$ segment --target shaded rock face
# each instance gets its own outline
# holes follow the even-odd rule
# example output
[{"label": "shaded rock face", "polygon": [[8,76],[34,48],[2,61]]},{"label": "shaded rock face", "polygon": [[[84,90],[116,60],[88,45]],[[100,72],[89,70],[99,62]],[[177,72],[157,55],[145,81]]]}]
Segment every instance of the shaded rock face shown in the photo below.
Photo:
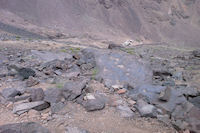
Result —
[{"label": "shaded rock face", "polygon": [[163,41],[176,42],[181,43],[187,45],[199,46],[198,42],[199,42],[198,34],[200,33],[199,21],[200,19],[200,13],[199,9],[200,3],[199,1],[179,0],[172,1],[168,0],[99,0],[57,0],[56,2],[53,0],[45,0],[41,1],[33,0],[18,0],[14,1],[10,0],[0,0],[0,9],[5,9],[37,25],[42,26],[46,26],[50,28],[54,27],[66,32],[67,33],[77,33],[82,34],[90,32],[93,35],[97,35],[105,37],[103,38],[130,37],[136,39],[141,36],[146,39],[156,41]]},{"label": "shaded rock face", "polygon": [[[97,72],[95,76],[99,79],[103,79],[104,84],[108,87],[110,87],[114,85],[124,85],[128,84],[134,87],[135,86],[140,85],[146,83],[151,83],[152,75],[152,71],[148,66],[146,63],[142,63],[132,56],[123,52],[108,51],[94,50],[94,52],[93,52],[95,57],[97,68]],[[88,49],[89,50],[84,50],[86,51],[91,52],[91,48],[90,50]]]},{"label": "shaded rock face", "polygon": [[105,51],[93,49],[85,49],[82,51],[84,54],[88,53],[93,54],[95,60],[96,67],[94,68],[95,72],[93,72],[93,76],[97,79],[101,79],[107,87],[111,88],[114,85],[120,85],[124,86],[128,84],[133,87],[136,86],[141,85],[145,83],[151,83],[152,81],[152,70],[149,68],[147,63],[140,62],[140,61],[132,56],[123,52],[109,51]]},{"label": "shaded rock face", "polygon": [[48,131],[49,130],[43,127],[39,124],[32,122],[28,122],[26,123],[20,123],[12,124],[4,125],[0,126],[0,133],[51,133]]}]

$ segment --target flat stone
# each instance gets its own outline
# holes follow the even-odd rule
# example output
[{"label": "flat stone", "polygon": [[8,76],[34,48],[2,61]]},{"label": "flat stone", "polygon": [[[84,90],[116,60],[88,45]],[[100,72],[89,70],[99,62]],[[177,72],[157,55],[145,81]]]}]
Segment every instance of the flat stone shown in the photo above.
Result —
[{"label": "flat stone", "polygon": [[21,92],[17,90],[14,88],[6,88],[4,89],[3,89],[1,93],[2,95],[5,99],[14,98],[16,96],[21,95]]},{"label": "flat stone", "polygon": [[127,91],[127,89],[121,89],[116,92],[119,94],[125,94]]},{"label": "flat stone", "polygon": [[41,125],[34,122],[28,122],[24,123],[20,123],[10,124],[0,126],[0,133],[51,133],[48,131],[49,130],[45,128],[41,126]]},{"label": "flat stone", "polygon": [[27,93],[24,94],[20,96],[16,96],[13,100],[15,102],[26,100],[28,100],[30,98],[30,94],[25,94]]},{"label": "flat stone", "polygon": [[13,113],[19,114],[20,116],[20,114],[28,111],[29,110],[33,109],[37,109],[37,107],[41,109],[42,111],[42,109],[46,109],[47,107],[47,103],[43,101],[37,101],[37,102],[23,103],[16,105],[14,105],[13,109]]},{"label": "flat stone", "polygon": [[123,85],[112,85],[111,87],[115,90],[122,89],[123,87]]}]

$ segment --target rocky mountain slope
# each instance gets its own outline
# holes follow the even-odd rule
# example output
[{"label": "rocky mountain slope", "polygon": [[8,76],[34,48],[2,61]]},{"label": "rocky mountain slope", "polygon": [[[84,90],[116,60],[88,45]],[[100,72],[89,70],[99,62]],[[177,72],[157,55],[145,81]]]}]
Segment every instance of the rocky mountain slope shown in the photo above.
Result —
[{"label": "rocky mountain slope", "polygon": [[[5,16],[9,14],[19,17],[31,24],[44,27],[66,33],[66,34],[83,36],[90,38],[105,38],[114,41],[131,39],[144,42],[165,42],[187,46],[195,46],[199,47],[200,19],[200,1],[196,0],[55,0],[41,0],[43,1],[35,0],[1,0],[0,3],[1,15],[2,21],[7,19]],[[23,23],[17,21],[14,23]],[[13,21],[16,18],[12,17]]]}]

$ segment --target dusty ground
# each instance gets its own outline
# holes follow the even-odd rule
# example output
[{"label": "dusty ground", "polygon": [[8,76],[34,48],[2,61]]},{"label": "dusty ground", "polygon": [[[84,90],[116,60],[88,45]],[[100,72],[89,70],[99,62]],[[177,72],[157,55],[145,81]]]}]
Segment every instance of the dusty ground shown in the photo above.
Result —
[{"label": "dusty ground", "polygon": [[[63,130],[66,126],[70,125],[86,129],[92,133],[133,133],[131,132],[140,133],[170,133],[177,132],[173,128],[162,123],[155,119],[147,118],[141,118],[136,115],[133,119],[122,118],[117,110],[113,107],[107,106],[104,110],[95,112],[88,112],[82,107],[76,103],[68,102],[66,107],[59,113],[52,116],[48,114],[49,109],[40,112],[40,114],[33,112],[26,113],[20,116],[14,115],[12,112],[12,104],[8,104],[7,107],[0,105],[0,125],[19,122],[31,121],[35,121],[41,124],[49,129],[53,132],[57,133],[58,132],[63,132]],[[51,43],[47,42],[31,42],[11,41],[13,42],[7,41],[9,42],[1,42],[1,49],[7,48],[8,49],[20,49],[24,51],[32,49],[47,50],[53,50],[62,49],[63,46],[67,46],[65,44],[52,42]],[[16,81],[12,82],[7,81],[13,78],[8,76],[6,81],[1,83],[0,90],[6,87],[13,87],[20,86],[21,83]],[[33,88],[37,88],[40,87],[45,89],[56,86],[54,85],[45,83],[41,83]],[[104,88],[101,91],[105,92],[109,98],[121,99],[120,96],[111,94],[108,93],[106,88]],[[86,46],[83,45],[83,47],[88,47]]]}]

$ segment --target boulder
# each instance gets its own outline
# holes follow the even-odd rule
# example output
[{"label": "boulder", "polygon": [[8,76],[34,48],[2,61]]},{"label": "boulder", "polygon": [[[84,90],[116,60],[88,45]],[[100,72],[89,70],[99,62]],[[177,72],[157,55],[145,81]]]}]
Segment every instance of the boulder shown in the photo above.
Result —
[{"label": "boulder", "polygon": [[158,113],[157,110],[158,109],[154,106],[145,102],[145,101],[141,99],[137,101],[137,109],[142,117],[149,117],[156,118]]},{"label": "boulder", "polygon": [[4,89],[3,89],[1,93],[2,95],[5,99],[14,98],[16,96],[22,95],[21,94],[21,92],[14,88],[6,88]]},{"label": "boulder", "polygon": [[81,95],[82,94],[82,90],[86,87],[86,80],[82,80],[84,81],[70,81],[66,83],[65,84],[63,88],[62,89],[62,93],[66,100],[70,100],[70,101],[75,99]]},{"label": "boulder", "polygon": [[18,71],[18,74],[22,80],[28,79],[28,78],[32,76],[33,77],[37,76],[36,75],[36,73],[33,69],[29,68],[20,68],[16,71]]},{"label": "boulder", "polygon": [[[128,95],[134,100],[136,100],[141,97],[145,98],[150,104],[154,104],[157,107],[161,109],[166,112],[171,113],[172,113],[176,106],[183,103],[187,102],[186,98],[184,96],[182,91],[180,90],[175,89],[171,89],[171,91],[169,91],[170,90],[166,88],[168,87],[160,86],[150,85],[146,84],[136,88],[130,91]],[[167,101],[160,100],[160,98],[164,98],[163,96],[165,96],[165,99],[168,97]],[[161,92],[165,94],[162,96],[161,97]],[[167,93],[164,92],[166,92],[167,90]],[[169,93],[170,92],[172,93]]]},{"label": "boulder", "polygon": [[94,95],[94,98],[88,99],[82,103],[83,107],[88,111],[92,111],[101,110],[105,107],[105,101],[104,96],[98,95]]},{"label": "boulder", "polygon": [[34,89],[36,88],[30,90],[30,100],[31,102],[40,101],[44,100],[45,95],[43,89],[41,88]]},{"label": "boulder", "polygon": [[102,79],[106,87],[110,88],[114,85],[124,85],[129,84],[129,85],[134,87],[140,85],[150,83],[152,82],[152,71],[147,63],[139,61],[136,57],[126,52],[120,51],[113,51],[107,50],[109,51],[104,50],[90,49],[85,49],[85,52],[91,53],[92,52],[94,54],[95,58],[97,72],[93,76],[97,79]]},{"label": "boulder", "polygon": [[53,103],[57,103],[61,101],[62,97],[62,91],[58,88],[49,88],[51,89],[47,89],[45,92],[45,94],[44,101],[45,101],[51,104]]}]

